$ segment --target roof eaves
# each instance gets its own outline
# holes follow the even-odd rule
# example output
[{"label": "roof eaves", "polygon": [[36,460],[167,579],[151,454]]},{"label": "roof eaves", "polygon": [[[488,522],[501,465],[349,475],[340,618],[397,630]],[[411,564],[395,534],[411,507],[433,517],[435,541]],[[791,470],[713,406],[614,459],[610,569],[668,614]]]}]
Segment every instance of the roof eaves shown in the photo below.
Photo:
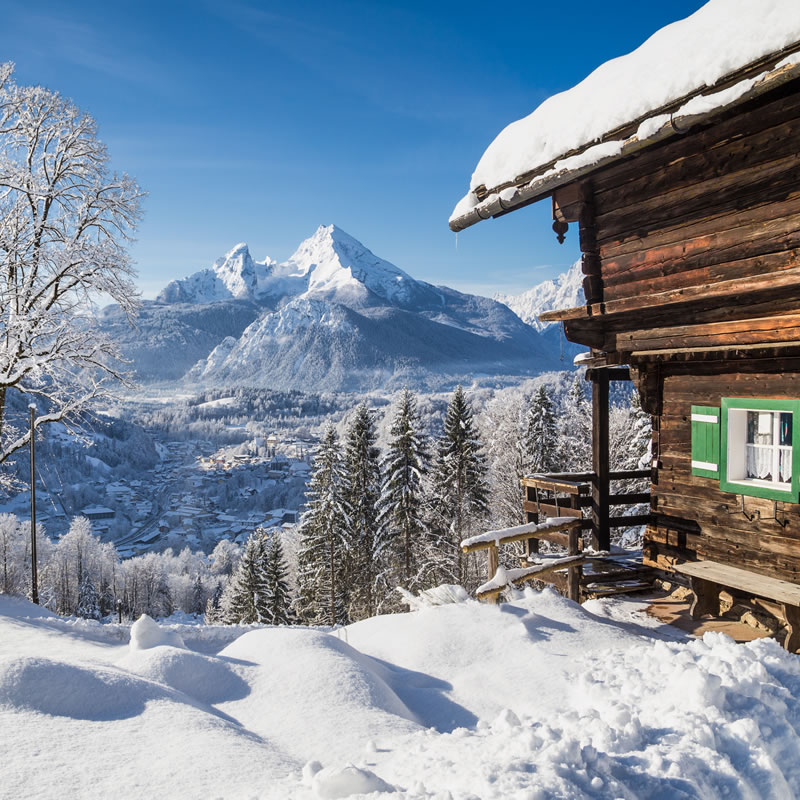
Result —
[{"label": "roof eaves", "polygon": [[724,89],[708,94],[697,93],[672,114],[655,114],[640,125],[636,133],[623,139],[611,140],[589,145],[579,152],[557,161],[523,183],[512,185],[491,193],[464,213],[450,220],[450,227],[455,233],[486,219],[499,216],[549,196],[556,189],[673,136],[686,133],[691,127],[711,121],[716,117],[733,108],[800,77],[800,53],[795,52],[754,78],[748,78]]}]

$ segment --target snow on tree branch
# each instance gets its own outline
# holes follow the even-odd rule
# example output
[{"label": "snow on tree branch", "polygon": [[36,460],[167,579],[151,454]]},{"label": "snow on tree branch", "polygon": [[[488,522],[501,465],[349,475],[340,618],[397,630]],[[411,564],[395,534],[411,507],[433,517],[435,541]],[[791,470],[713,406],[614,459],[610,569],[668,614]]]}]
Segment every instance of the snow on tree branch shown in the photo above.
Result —
[{"label": "snow on tree branch", "polygon": [[95,398],[105,395],[112,383],[125,379],[125,367],[113,342],[98,331],[93,311],[99,299],[118,303],[131,322],[138,310],[138,292],[134,283],[135,273],[127,252],[139,219],[143,193],[133,178],[111,172],[106,147],[97,137],[97,125],[93,118],[57,93],[41,87],[20,87],[11,80],[12,64],[0,64],[0,464],[29,441],[29,433],[11,436],[7,416],[7,390],[13,389],[38,398],[35,426],[72,417]]}]

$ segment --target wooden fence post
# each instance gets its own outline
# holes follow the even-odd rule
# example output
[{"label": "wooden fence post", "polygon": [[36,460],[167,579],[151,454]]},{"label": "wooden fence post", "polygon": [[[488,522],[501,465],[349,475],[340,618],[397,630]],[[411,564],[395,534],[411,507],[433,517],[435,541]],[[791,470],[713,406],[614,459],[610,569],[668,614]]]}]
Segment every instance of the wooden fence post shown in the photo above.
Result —
[{"label": "wooden fence post", "polygon": [[[567,585],[567,594],[568,598],[576,602],[580,602],[580,591],[581,579],[583,572],[583,567],[581,565],[568,568]],[[581,549],[582,541],[582,528],[577,528],[569,532],[569,538],[568,555],[578,555]],[[579,495],[572,495],[570,499],[571,508],[580,509],[580,500]]]},{"label": "wooden fence post", "polygon": [[[496,545],[492,545],[488,548],[487,555],[487,571],[488,573],[487,580],[490,580],[495,577],[499,563],[498,553],[498,549]],[[489,602],[495,603],[499,602],[499,595],[489,600]]]},{"label": "wooden fence post", "polygon": [[593,463],[592,494],[592,544],[596,551],[610,551],[609,502],[610,487],[609,440],[609,373],[607,369],[593,369],[586,372],[592,383],[592,449]]}]

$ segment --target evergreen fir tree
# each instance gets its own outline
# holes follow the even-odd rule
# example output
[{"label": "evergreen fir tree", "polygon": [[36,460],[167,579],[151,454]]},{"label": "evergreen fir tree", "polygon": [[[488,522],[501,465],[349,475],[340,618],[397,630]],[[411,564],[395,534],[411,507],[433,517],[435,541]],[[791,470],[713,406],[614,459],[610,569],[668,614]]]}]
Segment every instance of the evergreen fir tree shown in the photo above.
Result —
[{"label": "evergreen fir tree", "polygon": [[259,533],[254,532],[249,537],[238,567],[225,590],[221,599],[222,619],[227,624],[248,624],[266,621],[266,605],[267,595],[263,570],[263,539]]},{"label": "evergreen fir tree", "polygon": [[349,509],[349,544],[347,562],[347,580],[350,600],[349,617],[353,620],[373,616],[375,612],[375,581],[379,571],[376,559],[378,502],[380,494],[381,476],[375,424],[372,414],[365,403],[361,403],[356,409],[348,429],[344,457],[345,470],[347,475],[346,498]]},{"label": "evergreen fir tree", "polygon": [[525,471],[529,473],[546,473],[558,471],[558,435],[553,405],[546,389],[543,384],[533,396],[528,414],[525,441]]},{"label": "evergreen fir tree", "polygon": [[273,625],[289,625],[293,622],[291,610],[291,599],[287,576],[288,569],[284,555],[279,531],[273,531],[270,535],[265,532],[263,538],[264,581],[266,592],[266,621]]},{"label": "evergreen fir tree", "polygon": [[218,581],[212,594],[209,598],[206,604],[204,619],[205,625],[218,624],[223,621],[221,610],[221,602],[223,594],[222,582]]},{"label": "evergreen fir tree", "polygon": [[206,593],[199,573],[197,573],[193,584],[192,595],[192,613],[197,614],[202,613],[206,603]]},{"label": "evergreen fir tree", "polygon": [[423,435],[415,396],[406,388],[400,396],[390,430],[391,441],[382,465],[384,483],[379,502],[379,535],[376,550],[381,561],[389,569],[385,581],[390,591],[398,585],[411,589],[414,585],[424,544],[422,538],[424,530],[424,479],[428,469],[429,458],[426,441]]},{"label": "evergreen fir tree", "polygon": [[90,579],[88,573],[84,573],[79,588],[78,604],[76,611],[76,615],[86,619],[101,620],[98,595],[94,585]]},{"label": "evergreen fir tree", "polygon": [[300,524],[300,545],[298,553],[298,573],[299,593],[297,608],[302,619],[309,624],[347,624],[347,600],[346,573],[350,526],[346,475],[336,432],[332,424],[327,427],[314,460],[314,469],[306,495],[307,507]]},{"label": "evergreen fir tree", "polygon": [[458,386],[454,393],[448,408],[443,433],[438,443],[433,479],[433,502],[432,507],[438,535],[437,549],[449,550],[452,563],[453,576],[459,584],[466,586],[470,583],[467,573],[467,561],[463,558],[460,543],[488,514],[488,489],[486,481],[487,468],[475,427],[472,413],[462,387]]}]

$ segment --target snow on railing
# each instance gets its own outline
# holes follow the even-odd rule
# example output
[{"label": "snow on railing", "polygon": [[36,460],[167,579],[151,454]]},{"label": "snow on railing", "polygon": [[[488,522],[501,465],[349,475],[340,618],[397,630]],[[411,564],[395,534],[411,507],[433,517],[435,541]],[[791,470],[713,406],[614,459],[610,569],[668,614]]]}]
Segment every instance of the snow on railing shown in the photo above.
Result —
[{"label": "snow on railing", "polygon": [[584,563],[586,559],[584,555],[575,555],[545,559],[545,563],[537,564],[528,568],[508,569],[498,566],[494,577],[476,589],[476,598],[485,599],[497,596],[509,586],[516,586],[530,580],[534,580],[546,574],[570,567],[575,567]]},{"label": "snow on railing", "polygon": [[552,517],[541,523],[530,523],[509,528],[490,531],[464,539],[461,543],[462,552],[472,552],[494,546],[520,541],[533,537],[538,533],[554,533],[568,530],[581,526],[581,520],[574,517]]}]

